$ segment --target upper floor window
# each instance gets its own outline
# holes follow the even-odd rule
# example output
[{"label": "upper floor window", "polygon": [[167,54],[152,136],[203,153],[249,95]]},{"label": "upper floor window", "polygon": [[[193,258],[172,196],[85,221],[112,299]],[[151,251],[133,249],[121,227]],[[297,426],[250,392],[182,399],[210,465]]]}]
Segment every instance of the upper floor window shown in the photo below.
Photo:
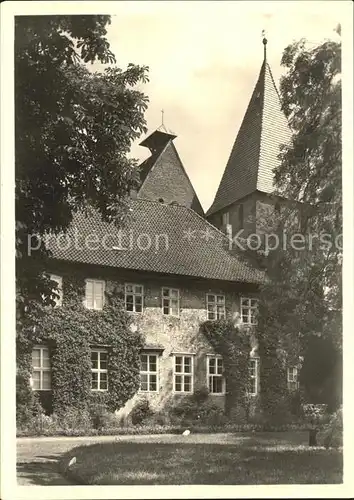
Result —
[{"label": "upper floor window", "polygon": [[104,300],[105,282],[101,280],[86,279],[85,300],[85,304],[86,308],[91,309],[98,310],[102,310],[104,304]]},{"label": "upper floor window", "polygon": [[298,389],[298,368],[296,367],[288,367],[287,370],[287,381],[288,389],[290,390],[294,390]]},{"label": "upper floor window", "polygon": [[143,286],[141,285],[127,283],[125,286],[125,306],[127,311],[141,313],[143,310]]},{"label": "upper floor window", "polygon": [[229,220],[230,222],[229,212],[226,212],[222,214],[222,223],[224,227],[225,225],[225,227],[230,224]]},{"label": "upper floor window", "polygon": [[176,392],[193,393],[193,356],[189,355],[174,355],[174,391]]},{"label": "upper floor window", "polygon": [[207,368],[208,386],[210,394],[223,394],[225,391],[225,381],[223,373],[223,359],[219,356],[207,356]]},{"label": "upper floor window", "polygon": [[92,349],[91,352],[91,389],[95,391],[108,391],[108,351],[105,349]]},{"label": "upper floor window", "polygon": [[240,204],[238,207],[238,218],[239,228],[243,228],[244,224],[244,209],[243,204]]},{"label": "upper floor window", "polygon": [[57,284],[57,289],[52,291],[57,295],[53,296],[53,299],[55,302],[56,307],[62,306],[63,296],[62,277],[57,275],[51,274],[50,277],[51,280],[56,282]]},{"label": "upper floor window", "polygon": [[144,392],[158,392],[158,354],[146,354],[144,353],[140,355],[140,378],[141,382],[140,386],[140,390]]},{"label": "upper floor window", "polygon": [[32,350],[32,390],[51,390],[51,370],[50,363],[49,348],[45,346],[35,346]]},{"label": "upper floor window", "polygon": [[258,392],[258,360],[257,358],[253,358],[249,360],[249,394],[252,395],[256,395]]},{"label": "upper floor window", "polygon": [[210,320],[225,319],[225,296],[223,295],[207,294],[206,299],[207,297],[207,319]]},{"label": "upper floor window", "polygon": [[179,316],[179,290],[170,288],[162,288],[162,307],[164,315],[168,315]]},{"label": "upper floor window", "polygon": [[254,325],[258,322],[256,318],[258,306],[258,301],[257,299],[241,297],[241,322],[245,324]]}]

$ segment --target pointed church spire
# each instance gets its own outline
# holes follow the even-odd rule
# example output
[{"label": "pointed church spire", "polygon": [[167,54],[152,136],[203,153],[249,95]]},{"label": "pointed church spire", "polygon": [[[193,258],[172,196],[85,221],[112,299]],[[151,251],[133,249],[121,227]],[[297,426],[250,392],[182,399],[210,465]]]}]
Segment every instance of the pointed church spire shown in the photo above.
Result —
[{"label": "pointed church spire", "polygon": [[263,37],[262,41],[264,48],[264,62],[266,62],[266,49],[267,43],[268,41],[266,37],[266,33],[265,30],[262,30],[262,37]]},{"label": "pointed church spire", "polygon": [[248,195],[257,191],[265,193],[270,193],[274,191],[274,175],[273,170],[279,162],[280,145],[288,142],[291,134],[287,120],[281,108],[280,98],[275,84],[269,64],[266,59],[266,51],[267,41],[264,30],[263,32],[264,60],[261,67],[258,79],[240,127],[214,200],[206,215],[209,216],[240,200]]}]

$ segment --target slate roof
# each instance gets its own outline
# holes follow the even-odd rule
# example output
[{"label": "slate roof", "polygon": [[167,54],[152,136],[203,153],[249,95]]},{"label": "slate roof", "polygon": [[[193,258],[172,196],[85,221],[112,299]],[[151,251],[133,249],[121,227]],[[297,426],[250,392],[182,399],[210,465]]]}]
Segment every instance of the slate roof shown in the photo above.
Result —
[{"label": "slate roof", "polygon": [[[112,223],[103,222],[97,212],[93,211],[87,216],[83,213],[77,213],[64,241],[71,243],[64,244],[55,238],[50,238],[48,246],[54,258],[89,264],[108,266],[112,267],[217,280],[253,283],[261,283],[264,279],[263,273],[241,257],[231,254],[227,237],[191,209],[183,206],[137,199],[131,201],[131,208],[124,227],[120,232]],[[92,242],[94,237],[96,244],[84,245],[85,239],[89,234]]]},{"label": "slate roof", "polygon": [[289,141],[291,134],[287,120],[281,108],[280,98],[269,65],[265,60],[262,65],[259,76],[243,120],[234,144],[218,189],[213,203],[207,212],[207,216],[220,210],[251,193],[257,190],[270,194],[274,190],[273,179],[273,170],[279,162],[277,157],[280,151],[279,146]]}]

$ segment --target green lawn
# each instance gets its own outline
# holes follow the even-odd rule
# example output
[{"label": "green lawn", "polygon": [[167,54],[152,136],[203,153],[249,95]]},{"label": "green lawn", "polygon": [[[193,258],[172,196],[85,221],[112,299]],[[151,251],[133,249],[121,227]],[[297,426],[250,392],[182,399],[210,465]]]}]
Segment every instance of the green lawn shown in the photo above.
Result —
[{"label": "green lawn", "polygon": [[108,485],[175,484],[292,484],[333,484],[342,482],[342,452],[337,450],[314,449],[307,446],[308,434],[303,432],[279,433],[220,434],[180,436],[172,435],[121,437],[115,442],[76,447],[63,457],[62,466],[67,465],[70,459],[75,456],[77,462],[69,469],[85,484]]}]

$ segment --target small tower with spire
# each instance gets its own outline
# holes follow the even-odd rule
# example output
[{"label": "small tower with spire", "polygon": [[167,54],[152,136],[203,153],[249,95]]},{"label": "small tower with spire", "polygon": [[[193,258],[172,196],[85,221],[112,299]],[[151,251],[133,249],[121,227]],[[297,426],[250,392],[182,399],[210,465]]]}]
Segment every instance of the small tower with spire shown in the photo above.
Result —
[{"label": "small tower with spire", "polygon": [[137,198],[168,203],[174,203],[191,208],[199,214],[204,216],[204,212],[191,182],[173,142],[177,135],[172,132],[165,126],[164,119],[164,110],[161,110],[161,125],[141,142],[140,145],[149,149],[152,154],[140,165],[140,174],[141,184],[137,194]]}]

